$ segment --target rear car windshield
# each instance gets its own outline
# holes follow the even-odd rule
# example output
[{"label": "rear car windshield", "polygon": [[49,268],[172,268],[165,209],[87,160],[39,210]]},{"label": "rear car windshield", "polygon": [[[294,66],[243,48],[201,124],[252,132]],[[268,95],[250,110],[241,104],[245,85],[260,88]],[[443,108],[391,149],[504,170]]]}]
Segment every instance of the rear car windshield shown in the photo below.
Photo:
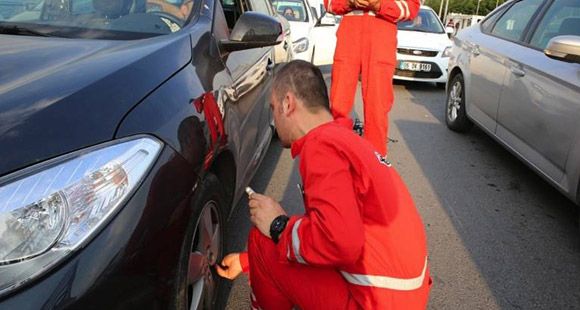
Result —
[{"label": "rear car windshield", "polygon": [[308,17],[306,11],[306,6],[302,0],[286,0],[282,1],[273,1],[272,3],[274,7],[279,14],[283,16],[289,21],[308,22]]},{"label": "rear car windshield", "polygon": [[0,33],[11,34],[57,36],[77,38],[92,38],[125,39],[139,38],[175,32],[179,30],[191,16],[192,9],[195,3],[191,0],[0,0]]},{"label": "rear car windshield", "polygon": [[434,33],[444,33],[444,29],[436,14],[431,10],[421,8],[416,18],[411,21],[398,22],[398,30],[414,31]]}]

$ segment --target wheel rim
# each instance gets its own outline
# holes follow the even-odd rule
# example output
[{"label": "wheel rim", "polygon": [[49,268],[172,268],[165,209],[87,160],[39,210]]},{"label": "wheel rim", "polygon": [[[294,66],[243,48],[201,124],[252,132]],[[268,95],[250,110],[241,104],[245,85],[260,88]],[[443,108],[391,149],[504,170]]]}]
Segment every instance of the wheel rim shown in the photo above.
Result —
[{"label": "wheel rim", "polygon": [[221,237],[220,226],[216,203],[211,201],[206,203],[201,213],[196,227],[191,249],[189,260],[187,281],[188,289],[188,297],[189,309],[193,310],[198,309],[210,309],[214,300],[217,284],[217,275],[211,266],[213,266],[221,256]]},{"label": "wheel rim", "polygon": [[448,100],[448,113],[447,113],[449,121],[454,121],[457,119],[459,111],[461,107],[462,97],[462,85],[460,81],[456,81],[451,88],[449,93]]}]

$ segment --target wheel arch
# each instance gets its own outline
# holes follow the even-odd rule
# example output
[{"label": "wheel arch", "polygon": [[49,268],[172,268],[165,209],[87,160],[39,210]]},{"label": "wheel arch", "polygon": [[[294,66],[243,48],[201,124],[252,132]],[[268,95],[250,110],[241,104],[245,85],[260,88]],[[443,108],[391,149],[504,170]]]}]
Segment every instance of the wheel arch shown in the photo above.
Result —
[{"label": "wheel arch", "polygon": [[228,208],[228,212],[232,206],[236,185],[236,163],[233,154],[228,150],[224,150],[215,158],[209,170],[213,174],[217,177],[223,187],[224,192],[226,196],[226,201]]}]

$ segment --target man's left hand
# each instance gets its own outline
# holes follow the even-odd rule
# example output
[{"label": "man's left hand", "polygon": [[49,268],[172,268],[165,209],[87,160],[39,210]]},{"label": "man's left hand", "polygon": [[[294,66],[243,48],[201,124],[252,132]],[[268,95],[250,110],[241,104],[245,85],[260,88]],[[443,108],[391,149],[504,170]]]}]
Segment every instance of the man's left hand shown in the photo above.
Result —
[{"label": "man's left hand", "polygon": [[253,193],[250,197],[249,203],[250,215],[251,222],[256,226],[261,233],[270,238],[270,226],[273,220],[277,217],[281,215],[286,215],[286,213],[283,209],[279,203],[270,197],[261,194]]}]

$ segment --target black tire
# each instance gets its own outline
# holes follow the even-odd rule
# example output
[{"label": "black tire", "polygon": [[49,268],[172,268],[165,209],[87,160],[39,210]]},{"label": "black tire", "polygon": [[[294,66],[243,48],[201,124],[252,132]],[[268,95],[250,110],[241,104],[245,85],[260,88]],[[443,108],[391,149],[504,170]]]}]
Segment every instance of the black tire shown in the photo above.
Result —
[{"label": "black tire", "polygon": [[[202,281],[203,288],[197,309],[221,309],[225,307],[225,301],[217,298],[221,292],[227,289],[227,281],[218,276],[213,266],[213,262],[220,262],[224,255],[224,240],[226,233],[225,229],[227,209],[225,194],[220,182],[216,176],[207,172],[203,182],[199,185],[194,198],[190,203],[194,211],[191,222],[188,228],[181,256],[181,264],[184,276],[182,280],[184,284],[185,290],[183,297],[184,300],[182,309],[192,309],[191,305],[194,301],[195,296],[193,292],[200,292],[194,288]],[[208,215],[211,222],[214,228],[216,222],[218,226],[214,229],[220,234],[216,254],[209,250],[207,252],[199,251],[200,247],[205,247],[201,231],[205,228],[202,217]],[[200,258],[200,268],[195,270],[199,271],[199,278],[190,276],[190,258],[195,255]],[[209,297],[205,294],[206,290],[207,280],[205,275],[213,280],[213,294]],[[208,257],[213,256],[213,260]],[[192,281],[190,278],[197,279]],[[212,291],[209,288],[207,292]],[[202,257],[206,258],[204,261]]]},{"label": "black tire", "polygon": [[445,90],[446,86],[446,83],[441,82],[437,82],[439,83],[436,83],[437,88]]},{"label": "black tire", "polygon": [[450,129],[457,132],[467,132],[472,128],[473,124],[468,118],[466,113],[465,96],[465,83],[462,74],[457,74],[452,79],[447,88],[447,94],[445,110],[445,118],[447,126]]}]

